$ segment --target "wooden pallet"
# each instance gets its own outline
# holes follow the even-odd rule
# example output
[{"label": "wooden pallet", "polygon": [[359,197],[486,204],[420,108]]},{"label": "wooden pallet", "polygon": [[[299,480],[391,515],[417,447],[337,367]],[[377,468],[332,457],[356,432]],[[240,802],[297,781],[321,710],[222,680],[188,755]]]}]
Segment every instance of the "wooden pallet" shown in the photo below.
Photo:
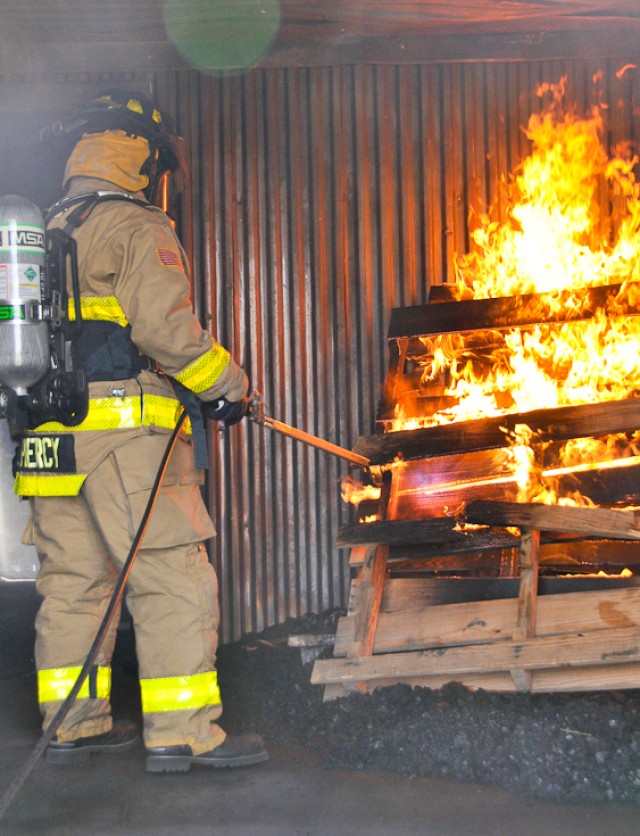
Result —
[{"label": "wooden pallet", "polygon": [[389,542],[354,543],[351,550],[351,564],[360,568],[353,582],[349,613],[339,622],[333,658],[316,661],[312,674],[311,683],[325,686],[325,699],[398,683],[437,688],[455,680],[471,688],[505,692],[545,692],[640,688],[640,588],[583,591],[538,596],[538,582],[542,531],[634,544],[640,540],[640,530],[635,513],[598,508],[577,508],[485,501],[469,504],[466,516],[470,522],[499,526],[519,526],[519,597],[439,605],[424,604],[419,593],[420,578],[399,581],[388,577]]},{"label": "wooden pallet", "polygon": [[[627,453],[612,466],[606,456],[555,470],[564,443],[576,439],[611,440],[620,433],[630,439],[640,429],[640,398],[535,410],[443,424],[428,420],[452,403],[450,369],[445,366],[427,377],[442,335],[455,338],[458,364],[472,364],[478,379],[490,379],[496,349],[506,346],[505,332],[544,324],[553,331],[597,314],[639,316],[638,285],[613,285],[567,292],[457,302],[443,301],[393,310],[389,330],[390,365],[377,418],[386,431],[358,439],[355,452],[369,460],[384,477],[380,500],[359,505],[358,522],[341,530],[337,545],[351,548],[351,563],[356,569],[348,615],[339,622],[334,658],[316,662],[311,681],[326,685],[327,697],[398,682],[438,687],[451,681],[498,691],[550,691],[640,687],[640,589],[595,589],[538,595],[539,575],[580,574],[601,569],[610,574],[640,566],[640,528],[634,514],[616,509],[640,504],[640,455]],[[531,449],[539,471],[557,483],[557,496],[588,496],[595,508],[523,504],[510,458],[509,436],[522,423],[532,430]],[[420,596],[421,585],[425,578],[489,576],[517,580],[517,592],[510,598],[433,605]],[[398,406],[406,417],[428,419],[423,428],[395,431],[392,421]],[[494,392],[496,404],[508,404],[509,392]]]}]

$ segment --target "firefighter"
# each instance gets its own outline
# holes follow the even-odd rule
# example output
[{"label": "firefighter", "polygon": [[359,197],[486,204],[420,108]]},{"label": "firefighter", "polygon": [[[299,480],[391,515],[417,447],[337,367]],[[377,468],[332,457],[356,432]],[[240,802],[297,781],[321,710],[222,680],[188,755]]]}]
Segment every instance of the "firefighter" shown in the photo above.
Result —
[{"label": "firefighter", "polygon": [[[215,666],[218,620],[217,581],[203,542],[216,534],[201,497],[202,471],[194,459],[202,433],[200,405],[207,416],[231,425],[247,415],[250,389],[246,374],[225,349],[202,328],[192,309],[187,259],[164,212],[153,205],[160,178],[179,167],[171,122],[142,93],[110,90],[55,126],[57,135],[71,141],[61,199],[46,216],[48,230],[61,229],[75,241],[80,304],[70,296],[69,318],[81,324],[70,351],[89,383],[86,415],[70,424],[36,412],[16,454],[15,492],[30,498],[31,518],[24,540],[36,545],[41,565],[36,584],[42,599],[36,622],[36,660],[39,702],[46,727],[71,689],[92,644],[146,506],[169,437],[185,404],[190,416],[172,454],[155,507],[128,582],[127,601],[135,629],[148,772],[187,771],[194,764],[212,767],[245,766],[266,760],[268,756],[258,735],[227,736],[218,723],[222,710]],[[47,752],[48,762],[66,764],[84,761],[92,754],[128,751],[140,742],[135,723],[112,720],[110,704],[111,662],[118,618],[114,618],[95,665]]]}]

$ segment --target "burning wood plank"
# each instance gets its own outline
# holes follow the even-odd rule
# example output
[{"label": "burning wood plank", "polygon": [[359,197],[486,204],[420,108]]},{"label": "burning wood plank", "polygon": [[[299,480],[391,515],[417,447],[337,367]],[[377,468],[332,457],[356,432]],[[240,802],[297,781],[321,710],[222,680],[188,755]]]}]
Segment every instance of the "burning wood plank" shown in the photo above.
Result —
[{"label": "burning wood plank", "polygon": [[[502,464],[494,469],[463,469],[459,481],[449,474],[449,456],[440,458],[409,462],[392,467],[394,488],[393,505],[383,508],[383,515],[398,523],[406,521],[419,523],[413,532],[408,524],[406,544],[416,544],[418,535],[424,534],[423,543],[445,540],[450,541],[454,552],[461,543],[455,534],[441,538],[440,533],[463,522],[505,528],[516,523],[500,523],[496,516],[486,520],[468,517],[465,506],[477,501],[516,503],[522,499],[519,478],[513,467],[509,470]],[[640,505],[640,459],[636,456],[610,462],[590,463],[569,468],[540,468],[539,487],[546,489],[548,496],[537,499],[539,508],[562,504],[562,497],[571,499],[565,504],[596,505],[606,507]],[[371,511],[371,504],[359,506],[360,527],[378,526],[365,533],[357,530],[348,533],[349,543],[339,534],[338,546],[375,541],[378,534],[386,539],[392,530],[401,531],[401,526],[386,528],[370,521],[371,515],[380,516],[380,511]],[[494,545],[498,548],[508,545],[497,538]],[[401,540],[395,537],[389,545],[400,544]],[[486,462],[496,461],[495,457],[487,455]],[[566,534],[584,535],[582,531],[570,532]],[[575,497],[584,498],[576,504]],[[436,519],[450,521],[436,523]]]},{"label": "burning wood plank", "polygon": [[470,504],[466,511],[466,518],[471,522],[502,526],[516,526],[528,529],[561,532],[613,539],[640,540],[640,530],[637,526],[637,518],[635,512],[625,512],[602,508],[590,508],[542,505],[530,503],[526,504],[477,501]]},{"label": "burning wood plank", "polygon": [[390,340],[406,339],[414,337],[520,327],[540,323],[577,321],[593,317],[597,310],[609,308],[615,304],[616,315],[640,315],[636,302],[640,289],[640,283],[632,282],[625,285],[619,283],[568,291],[449,302],[397,308],[392,310],[388,334]]},{"label": "burning wood plank", "polygon": [[437,542],[441,543],[463,539],[464,535],[460,532],[454,531],[457,521],[452,518],[432,518],[428,519],[405,521],[391,520],[379,521],[363,524],[357,524],[346,526],[340,529],[336,543],[340,547],[364,545],[384,545]]},{"label": "burning wood plank", "polygon": [[544,440],[566,440],[574,438],[599,436],[622,432],[632,432],[640,426],[640,397],[625,400],[579,406],[561,407],[422,428],[360,437],[354,448],[355,452],[369,458],[374,465],[391,464],[398,456],[404,460],[420,459],[507,446],[508,440],[504,428],[510,432],[519,424],[526,424]]},{"label": "burning wood plank", "polygon": [[557,293],[532,293],[519,296],[506,296],[490,299],[472,299],[459,302],[443,302],[392,309],[388,335],[390,340],[408,339],[413,337],[519,327],[545,322],[574,322],[592,317],[597,310],[616,306],[616,313],[634,317],[640,313],[635,303],[640,290],[640,283],[632,282],[625,285],[619,284],[604,285],[576,290],[564,290]]}]

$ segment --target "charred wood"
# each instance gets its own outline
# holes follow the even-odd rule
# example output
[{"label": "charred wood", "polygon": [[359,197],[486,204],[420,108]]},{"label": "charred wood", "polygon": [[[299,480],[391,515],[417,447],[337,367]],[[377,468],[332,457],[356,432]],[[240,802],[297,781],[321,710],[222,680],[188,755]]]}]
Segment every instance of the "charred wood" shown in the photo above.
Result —
[{"label": "charred wood", "polygon": [[453,518],[435,518],[407,521],[389,520],[360,524],[348,525],[341,528],[336,541],[338,547],[365,545],[386,545],[436,542],[443,543],[459,541],[465,536],[454,530],[457,521]]},{"label": "charred wood", "polygon": [[598,309],[606,309],[615,304],[617,314],[636,315],[640,312],[635,304],[640,287],[639,283],[607,285],[578,290],[487,299],[469,300],[405,307],[392,310],[388,335],[389,339],[434,335],[445,333],[516,327],[540,323],[576,321],[591,318]]},{"label": "charred wood", "polygon": [[556,506],[528,503],[510,503],[477,501],[470,504],[466,510],[466,517],[470,522],[502,526],[516,526],[533,530],[555,531],[579,534],[595,537],[603,536],[611,539],[640,540],[640,531],[635,513],[619,511],[603,508],[591,508]]},{"label": "charred wood", "polygon": [[594,437],[615,433],[635,431],[640,425],[640,397],[631,399],[580,406],[569,406],[486,418],[476,420],[360,437],[355,444],[354,451],[369,458],[374,465],[388,464],[399,458],[407,460],[427,458],[507,446],[508,440],[505,430],[512,432],[517,424],[526,424],[544,440],[565,440],[581,437]]}]

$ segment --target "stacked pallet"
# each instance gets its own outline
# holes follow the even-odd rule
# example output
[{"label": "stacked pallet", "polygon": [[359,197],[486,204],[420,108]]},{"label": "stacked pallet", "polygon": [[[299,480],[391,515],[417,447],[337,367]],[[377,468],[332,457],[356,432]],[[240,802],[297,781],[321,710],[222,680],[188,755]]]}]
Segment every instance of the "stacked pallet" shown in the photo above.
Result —
[{"label": "stacked pallet", "polygon": [[526,691],[537,692],[640,688],[640,588],[616,588],[538,595],[538,577],[541,542],[540,531],[545,528],[607,539],[640,540],[640,531],[632,514],[604,509],[559,508],[517,504],[480,502],[469,507],[469,516],[476,520],[490,517],[504,525],[522,525],[519,548],[520,574],[518,597],[437,605],[425,602],[420,590],[433,582],[420,579],[388,578],[388,545],[355,546],[352,550],[352,564],[361,563],[359,577],[354,581],[349,614],[339,622],[333,658],[316,661],[311,682],[327,686],[326,698],[342,695],[355,688],[361,691],[401,682],[436,689],[451,681],[492,691]]},{"label": "stacked pallet", "polygon": [[[324,685],[326,698],[400,682],[437,688],[451,681],[486,690],[543,692],[631,688],[640,687],[640,591],[635,578],[621,579],[620,572],[640,565],[640,523],[630,506],[640,506],[640,459],[631,451],[615,462],[588,462],[558,471],[558,490],[586,495],[598,507],[573,507],[519,502],[517,482],[509,465],[508,432],[525,423],[534,432],[541,461],[567,439],[603,439],[614,433],[630,439],[640,427],[640,398],[631,397],[619,401],[564,407],[378,434],[358,440],[355,450],[385,474],[379,501],[360,504],[357,523],[342,528],[337,545],[350,548],[354,577],[348,614],[339,622],[333,658],[316,661],[311,682]],[[442,404],[448,388],[438,379],[428,391],[418,386],[415,358],[435,333],[454,332],[469,346],[469,355],[490,363],[489,342],[499,342],[502,328],[527,327],[549,315],[546,300],[541,296],[431,305],[393,311],[390,332],[391,364],[378,417],[382,426],[391,419],[395,404],[405,399],[427,413]],[[615,300],[617,313],[635,317],[637,309],[619,298],[619,285],[585,290],[580,304],[568,304],[565,319],[586,319]],[[434,595],[434,587],[462,584],[467,591],[465,600]],[[483,597],[468,597],[470,587],[484,583]],[[561,328],[562,314],[550,317]],[[590,578],[604,571],[613,578]]]}]

